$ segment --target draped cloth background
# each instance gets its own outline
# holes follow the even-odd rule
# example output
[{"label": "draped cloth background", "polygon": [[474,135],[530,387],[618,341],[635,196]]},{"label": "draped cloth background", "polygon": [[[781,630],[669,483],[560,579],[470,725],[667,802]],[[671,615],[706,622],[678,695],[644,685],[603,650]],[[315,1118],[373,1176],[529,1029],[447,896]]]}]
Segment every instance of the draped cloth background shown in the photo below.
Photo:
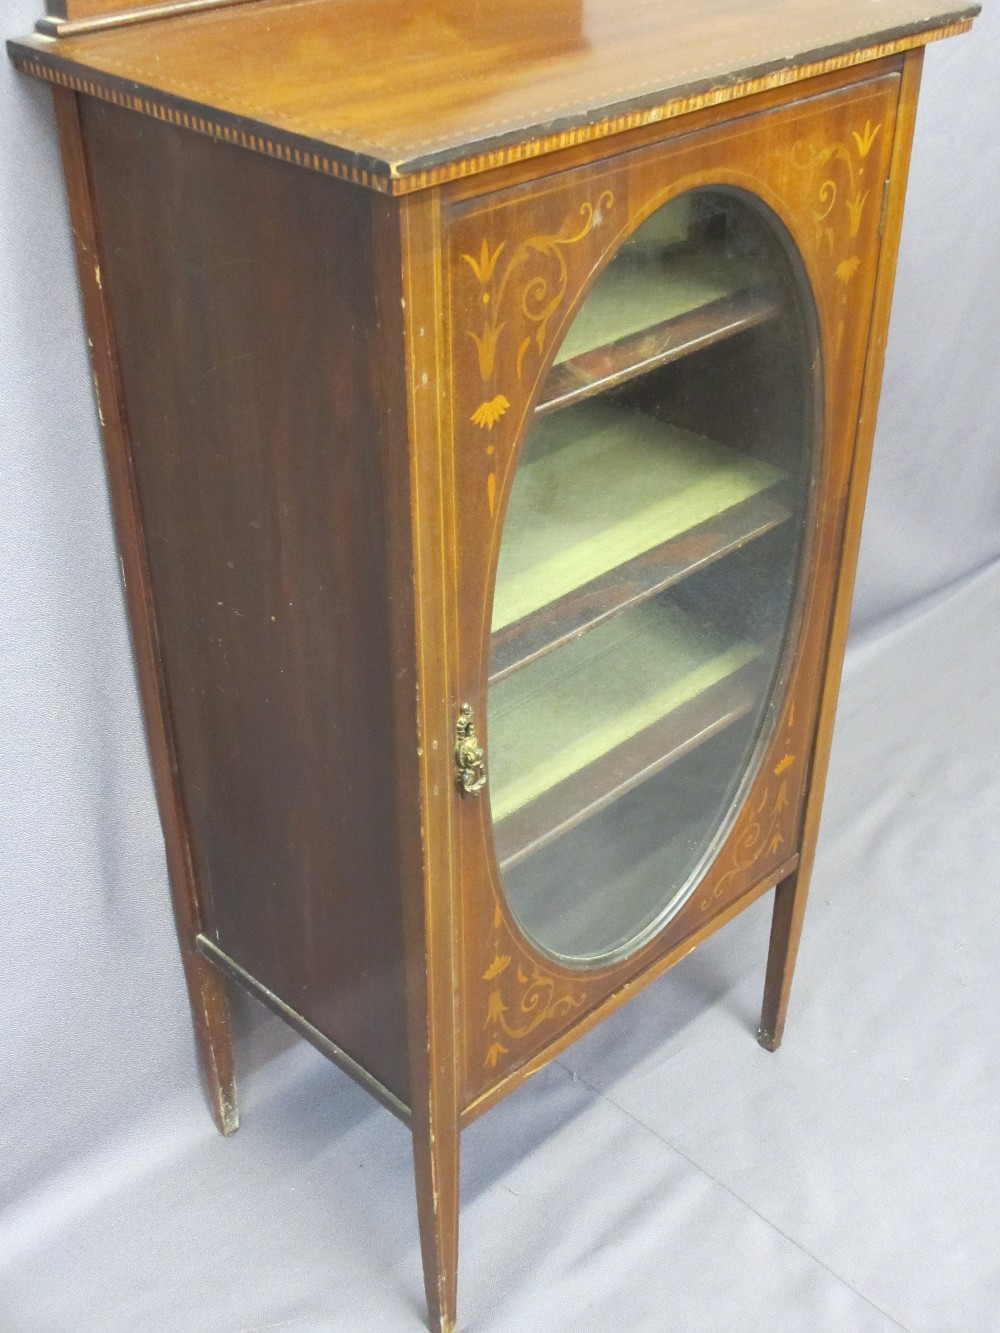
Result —
[{"label": "draped cloth background", "polygon": [[[929,49],[851,644],[835,743],[827,808],[785,1046],[773,1057],[754,1044],[770,904],[762,902],[470,1130],[463,1140],[462,1324],[481,1333],[731,1330],[776,1333],[994,1333],[1000,1323],[1000,1005],[1000,773],[1000,156],[995,139],[1000,12],[988,8],[972,36]],[[159,1333],[419,1329],[423,1306],[408,1135],[387,1113],[249,1000],[237,1006],[242,1129],[232,1142],[217,1138],[199,1088],[113,545],[48,93],[4,67],[0,80],[0,407],[3,436],[0,496],[0,883],[0,1331],[14,1333]],[[4,28],[27,32],[40,0],[7,0]]]}]

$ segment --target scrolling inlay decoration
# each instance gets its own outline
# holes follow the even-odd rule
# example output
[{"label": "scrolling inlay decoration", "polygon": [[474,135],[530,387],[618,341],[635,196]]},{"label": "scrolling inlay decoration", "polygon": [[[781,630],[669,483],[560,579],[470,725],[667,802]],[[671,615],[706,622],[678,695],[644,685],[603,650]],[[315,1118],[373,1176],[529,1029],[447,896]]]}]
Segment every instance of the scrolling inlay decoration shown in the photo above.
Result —
[{"label": "scrolling inlay decoration", "polygon": [[[486,237],[459,256],[478,288],[475,303],[477,327],[466,329],[466,337],[473,346],[478,377],[471,385],[479,400],[468,419],[484,440],[487,459],[486,496],[491,517],[495,514],[497,495],[497,454],[506,456],[509,444],[492,435],[513,404],[530,392],[529,365],[537,372],[547,352],[554,321],[579,275],[572,273],[567,253],[593,235],[616,202],[612,189],[602,189],[596,197],[574,205],[556,229],[533,231],[521,241],[502,240],[494,246]],[[518,1052],[544,1026],[558,1026],[587,1004],[586,990],[568,979],[552,976],[517,943],[494,890],[488,965],[482,973],[484,1040],[482,1068],[495,1071],[524,1057]]]},{"label": "scrolling inlay decoration", "polygon": [[[626,960],[580,972],[539,956],[509,916],[495,868],[482,876],[483,895],[468,906],[469,942],[463,956],[471,1012],[465,1054],[466,1093],[471,1100],[497,1086],[577,1021],[606,1003],[618,987],[651,971],[658,959],[700,933],[714,917],[792,861],[798,849],[819,693],[826,610],[807,595],[798,640],[802,646],[763,762],[732,825],[694,892],[666,926]],[[465,217],[455,237],[454,345],[464,396],[456,416],[465,439],[485,446],[474,475],[478,502],[465,506],[466,523],[482,529],[487,498],[494,519],[500,481],[514,461],[524,412],[573,295],[579,292],[608,246],[597,229],[603,212],[617,234],[661,187],[664,177],[679,178],[688,172],[689,151],[680,143],[637,159],[632,172],[579,186],[580,177],[568,176],[562,204],[553,190],[533,200],[523,194]],[[755,193],[776,198],[789,218],[812,281],[823,340],[824,381],[836,410],[826,415],[823,484],[831,498],[847,490],[850,448],[840,424],[852,418],[859,392],[866,321],[877,269],[879,208],[890,165],[897,86],[887,79],[865,89],[847,92],[807,113],[781,111],[746,132],[753,143],[769,132]],[[829,560],[838,531],[839,500],[816,517],[812,562]],[[699,169],[730,170],[732,137],[698,156]],[[490,568],[485,550],[464,564],[473,599]],[[477,829],[489,827],[485,809],[474,823]],[[769,133],[786,116],[787,134]],[[614,198],[598,194],[610,183]]]},{"label": "scrolling inlay decoration", "polygon": [[707,891],[699,900],[699,910],[704,914],[718,907],[746,877],[746,873],[763,857],[774,858],[791,841],[786,825],[793,806],[798,804],[798,775],[794,771],[799,760],[791,747],[798,745],[795,736],[796,710],[794,700],[789,705],[781,732],[784,741],[778,747],[779,758],[773,764],[762,787],[758,785],[743,810],[727,843],[730,863],[720,876],[712,879]]},{"label": "scrolling inlay decoration", "polygon": [[489,984],[486,1024],[489,1044],[484,1061],[486,1067],[495,1069],[504,1056],[510,1054],[511,1046],[507,1044],[525,1040],[545,1023],[557,1021],[583,1008],[586,1001],[586,992],[578,988],[560,990],[555,980],[543,972],[536,962],[515,961],[513,953],[503,950],[516,948],[506,935],[505,923],[499,903],[495,903],[493,922],[493,958],[483,975],[483,981]]},{"label": "scrolling inlay decoration", "polygon": [[[516,352],[515,375],[520,382],[529,351],[541,359],[545,350],[551,320],[564,301],[570,280],[565,250],[577,244],[602,224],[604,213],[614,207],[614,194],[604,189],[595,203],[583,202],[556,233],[531,235],[511,249],[503,240],[494,249],[484,237],[478,254],[462,253],[460,257],[469,266],[479,287],[480,329],[465,332],[476,348],[479,373],[486,396],[473,411],[469,421],[489,434],[512,405],[496,381],[497,349],[503,334],[511,331],[511,313],[523,330]],[[491,462],[487,479],[489,514],[496,512],[496,472]],[[514,311],[508,311],[507,298],[512,285],[517,289],[516,279],[522,280]],[[486,445],[489,459],[494,457],[493,445]]]},{"label": "scrolling inlay decoration", "polygon": [[827,256],[840,288],[836,351],[840,353],[845,329],[850,286],[862,263],[859,238],[866,207],[871,196],[873,183],[868,177],[868,158],[883,129],[882,122],[873,126],[869,117],[862,129],[853,129],[849,143],[839,142],[824,145],[813,140],[796,142],[790,150],[792,167],[809,181],[808,191],[815,197],[810,211],[814,222],[817,254]]}]

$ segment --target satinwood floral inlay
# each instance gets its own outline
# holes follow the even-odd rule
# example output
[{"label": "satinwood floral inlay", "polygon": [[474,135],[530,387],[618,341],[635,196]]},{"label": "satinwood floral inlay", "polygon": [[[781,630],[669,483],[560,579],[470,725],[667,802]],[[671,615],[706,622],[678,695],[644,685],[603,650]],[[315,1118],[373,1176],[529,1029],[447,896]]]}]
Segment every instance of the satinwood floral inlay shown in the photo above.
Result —
[{"label": "satinwood floral inlay", "polygon": [[811,207],[818,253],[829,260],[839,290],[838,301],[840,309],[836,333],[836,351],[840,350],[844,335],[849,288],[862,265],[862,243],[860,236],[873,186],[881,186],[882,181],[872,182],[868,159],[883,129],[881,122],[873,126],[868,117],[863,128],[852,130],[849,142],[820,143],[815,140],[799,141],[792,147],[790,157],[794,169],[808,177],[815,201]]},{"label": "satinwood floral inlay", "polygon": [[[504,266],[498,265],[508,245],[503,241],[493,250],[484,237],[478,256],[463,252],[461,259],[469,266],[480,288],[481,328],[466,331],[476,348],[481,379],[488,383],[494,379],[498,344],[508,325],[506,301],[512,282],[517,278],[523,279],[519,298],[519,314],[535,329],[524,334],[519,342],[516,360],[516,375],[521,377],[526,356],[533,343],[539,356],[544,352],[550,321],[566,297],[569,274],[564,250],[582,241],[603,219],[604,213],[613,207],[614,197],[610,190],[604,190],[595,203],[585,202],[557,233],[532,235],[508,251]],[[472,418],[475,423],[488,428],[491,414],[482,410],[498,400],[494,397],[477,409]],[[541,270],[524,273],[525,267],[535,263],[542,264]]]},{"label": "satinwood floral inlay", "polygon": [[[796,169],[816,179],[820,178],[816,203],[811,210],[816,230],[817,247],[833,258],[841,244],[844,228],[837,222],[839,205],[846,216],[848,238],[853,242],[858,237],[865,209],[871,193],[866,181],[866,161],[882,127],[880,123],[873,129],[868,119],[863,132],[852,132],[856,153],[843,143],[819,145],[812,141],[798,141],[791,150],[792,161]],[[838,277],[844,265],[842,261],[838,267]]]},{"label": "satinwood floral inlay", "polygon": [[795,702],[789,706],[784,725],[784,753],[773,765],[768,779],[746,808],[737,823],[731,842],[730,865],[699,903],[701,912],[707,912],[722,900],[744,874],[761,856],[775,856],[786,843],[787,829],[783,831],[793,794],[791,771],[797,763],[797,758],[790,748],[794,742]]},{"label": "satinwood floral inlay", "polygon": [[490,431],[510,407],[510,403],[504,395],[500,394],[492,399],[481,404],[472,415],[471,419],[473,423]]},{"label": "satinwood floral inlay", "polygon": [[[462,252],[460,257],[472,274],[479,289],[476,304],[480,313],[479,328],[466,330],[466,335],[475,346],[482,398],[468,417],[471,423],[489,434],[512,405],[503,388],[510,389],[510,365],[505,365],[506,378],[497,384],[498,351],[503,339],[519,336],[513,375],[520,381],[529,352],[540,358],[545,352],[551,321],[565,299],[570,282],[565,250],[581,242],[601,224],[605,213],[614,206],[613,192],[605,189],[594,203],[585,200],[555,233],[535,233],[514,245],[502,240],[494,247],[484,237],[477,253]],[[490,447],[487,495],[491,516],[496,506],[496,474]]]},{"label": "satinwood floral inlay", "polygon": [[504,1057],[511,1053],[513,1045],[524,1040],[545,1024],[566,1017],[584,1006],[587,996],[582,989],[558,983],[534,961],[529,963],[514,957],[516,946],[508,937],[502,912],[497,902],[494,911],[492,960],[483,974],[483,981],[490,984],[487,1000],[486,1025],[488,1045],[484,1061],[484,1067],[496,1069]]}]

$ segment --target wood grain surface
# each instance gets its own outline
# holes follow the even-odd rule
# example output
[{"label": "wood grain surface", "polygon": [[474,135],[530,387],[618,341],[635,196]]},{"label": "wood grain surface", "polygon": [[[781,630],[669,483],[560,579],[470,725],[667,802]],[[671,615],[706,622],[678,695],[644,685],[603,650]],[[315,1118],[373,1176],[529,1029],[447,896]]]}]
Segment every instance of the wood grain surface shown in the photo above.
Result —
[{"label": "wood grain surface", "polygon": [[225,1136],[239,1128],[229,1006],[225,980],[196,950],[196,937],[205,924],[204,906],[192,860],[189,828],[179,780],[176,744],[167,697],[152,589],[145,521],[140,504],[111,304],[102,279],[103,251],[82,120],[81,98],[57,87],[54,100],[103,444],[109,490],[152,771],[164,843],[177,934],[189,995],[199,1060],[215,1123]]},{"label": "wood grain surface", "polygon": [[401,8],[395,0],[264,0],[63,40],[28,38],[11,45],[13,57],[30,72],[234,142],[381,189],[404,190],[639,126],[684,111],[831,68],[892,53],[967,26],[978,11],[976,4],[929,7],[916,0],[775,0],[764,6],[749,0],[635,0],[624,7],[615,0],[552,0],[542,7],[529,0],[470,5],[463,0],[423,0]]},{"label": "wood grain surface", "polygon": [[89,99],[84,104],[84,124],[103,250],[101,278],[115,328],[138,497],[145,523],[150,576],[181,795],[189,826],[193,867],[203,898],[203,930],[226,954],[408,1105],[409,1071],[393,749],[395,690],[412,685],[413,665],[394,664],[396,634],[408,638],[407,598],[393,586],[394,554],[409,569],[408,504],[404,547],[393,535],[384,453],[395,442],[401,453],[392,476],[407,478],[405,433],[388,425],[403,372],[402,349],[389,341],[401,327],[398,259],[384,263],[395,295],[383,298],[379,211],[397,207],[376,195],[190,135]]},{"label": "wood grain surface", "polygon": [[[876,77],[640,149],[608,164],[585,165],[528,190],[522,187],[457,206],[448,212],[454,437],[442,446],[461,460],[462,476],[456,504],[461,646],[460,673],[452,694],[487,719],[492,594],[500,541],[522,442],[564,332],[606,260],[653,210],[692,188],[736,182],[767,202],[787,227],[816,299],[822,358],[805,349],[798,387],[816,373],[815,403],[825,403],[796,652],[784,669],[787,685],[766,748],[737,818],[696,890],[665,927],[626,960],[580,970],[543,958],[519,928],[506,903],[486,802],[464,802],[460,809],[466,1118],[492,1102],[495,1088],[509,1089],[539,1053],[628,990],[640,975],[656,976],[662,959],[761,883],[775,884],[796,851],[810,779],[811,757],[850,480],[880,245],[880,203],[894,144],[900,61],[875,66]],[[707,394],[705,401],[719,403],[717,439],[730,430],[752,431],[754,418],[731,397]],[[542,333],[519,296],[540,274],[550,278]],[[486,375],[469,328],[483,338],[484,321],[503,325]],[[705,372],[727,367],[721,383],[741,384],[748,368],[728,359]],[[666,368],[690,383],[698,356]],[[772,424],[782,405],[769,399],[759,415]],[[828,180],[836,177],[838,206],[827,214]],[[711,350],[712,357],[740,351],[732,340]],[[507,405],[495,420],[483,408],[502,399]],[[486,725],[481,736],[489,759],[493,741]],[[545,259],[554,236],[560,262]],[[795,401],[795,383],[787,383],[783,397]]]},{"label": "wood grain surface", "polygon": [[[253,0],[90,35],[12,43],[15,63],[54,84],[118,530],[181,943],[204,1067],[221,1129],[237,1124],[224,973],[258,996],[411,1124],[430,1325],[453,1333],[457,1277],[460,1129],[770,888],[778,885],[760,1040],[780,1042],[812,864],[854,573],[922,52],[927,41],[968,27],[979,6],[927,11],[915,0],[737,0],[464,4],[458,0]],[[769,437],[813,441],[802,573],[771,714],[730,817],[677,912],[582,968],[542,949],[512,909],[489,801],[461,797],[455,778],[455,719],[471,705],[491,772],[488,685],[556,644],[750,542],[780,539],[789,514],[773,483],[789,463]],[[505,672],[491,665],[491,623],[500,544],[524,441],[538,410],[639,378],[654,366],[663,407],[677,427],[757,450],[770,467],[760,512],[742,495],[671,541],[635,551],[564,597],[545,635],[513,623]],[[610,258],[659,207],[698,189],[745,192],[784,226],[774,232],[791,266],[777,293],[750,287],[622,331],[554,371],[561,341]],[[507,867],[559,825],[595,810],[718,729],[745,725],[746,704],[725,675],[726,699],[682,704],[666,734],[614,737],[622,781],[588,767],[592,789],[506,848]],[[797,352],[748,407],[740,386],[754,375],[748,346],[774,350],[788,291],[804,292]],[[116,0],[52,0],[51,12],[100,17]]]}]

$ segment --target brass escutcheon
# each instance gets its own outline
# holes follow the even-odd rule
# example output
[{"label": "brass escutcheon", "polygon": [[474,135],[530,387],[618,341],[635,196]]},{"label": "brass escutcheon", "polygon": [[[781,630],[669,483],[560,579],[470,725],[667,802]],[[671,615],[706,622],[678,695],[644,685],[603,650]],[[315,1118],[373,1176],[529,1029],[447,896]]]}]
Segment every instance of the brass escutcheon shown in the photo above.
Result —
[{"label": "brass escutcheon", "polygon": [[484,749],[479,744],[471,705],[463,703],[456,726],[455,752],[456,780],[460,793],[464,796],[473,796],[482,791],[487,781]]}]

